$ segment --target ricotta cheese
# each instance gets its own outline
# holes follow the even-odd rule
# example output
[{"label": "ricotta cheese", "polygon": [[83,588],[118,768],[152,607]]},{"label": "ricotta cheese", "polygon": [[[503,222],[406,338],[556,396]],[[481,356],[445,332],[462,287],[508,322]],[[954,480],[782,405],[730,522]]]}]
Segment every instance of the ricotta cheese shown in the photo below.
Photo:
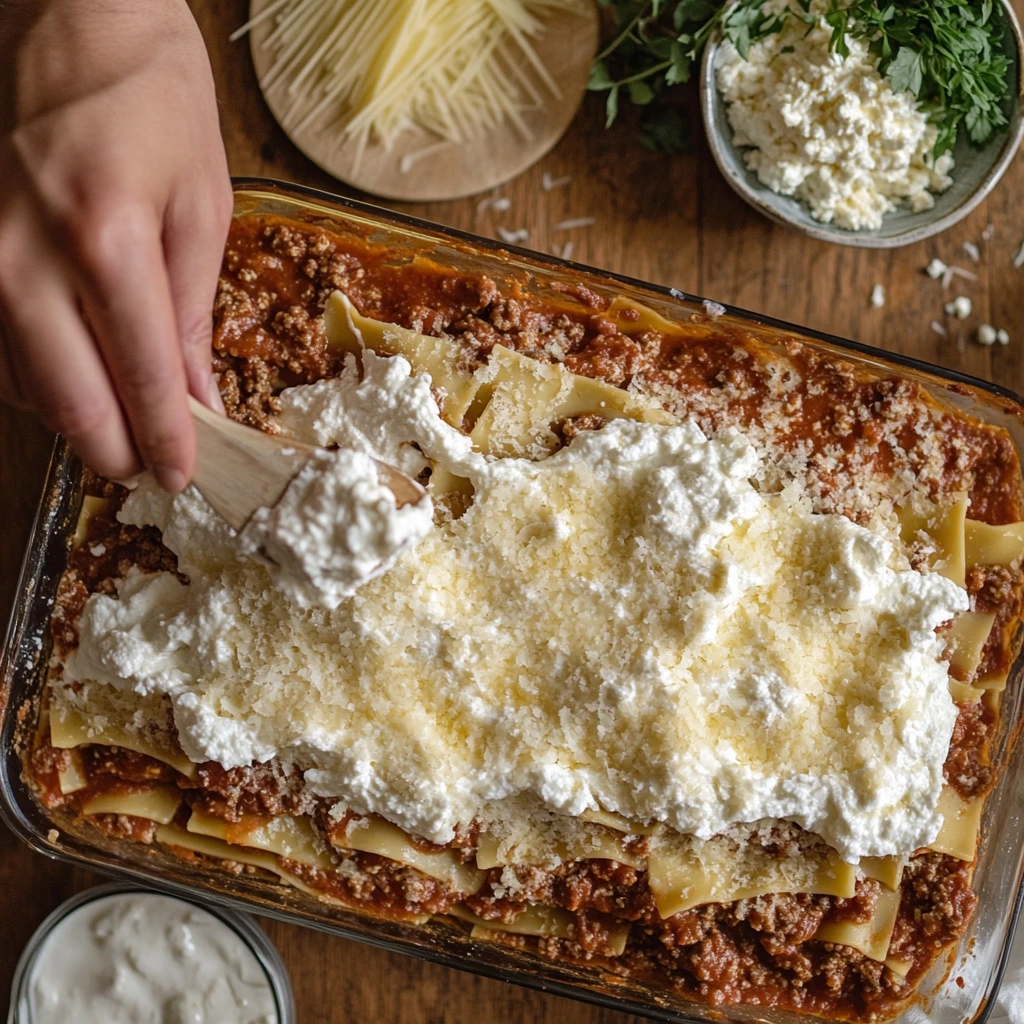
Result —
[{"label": "ricotta cheese", "polygon": [[[734,145],[746,149],[744,160],[762,183],[775,192],[804,200],[817,220],[851,230],[879,229],[885,214],[904,204],[917,213],[934,207],[934,194],[951,186],[952,154],[931,159],[937,134],[911,92],[895,93],[878,71],[877,60],[864,40],[847,37],[850,54],[844,59],[830,50],[831,28],[821,19],[809,32],[803,21],[793,17],[782,31],[752,45],[746,61],[727,40],[718,58],[716,83],[727,105]],[[813,0],[811,11],[820,14],[826,6],[823,0]]]},{"label": "ricotta cheese", "polygon": [[114,596],[92,595],[80,619],[81,643],[66,663],[54,704],[87,713],[110,697],[125,701],[169,700],[185,754],[231,767],[276,758],[300,766],[312,791],[389,819],[410,832],[441,843],[473,818],[513,818],[525,799],[564,816],[600,809],[707,838],[737,823],[786,818],[821,836],[846,858],[906,853],[933,840],[942,821],[936,809],[955,716],[936,627],[967,607],[966,593],[938,574],[914,572],[888,541],[840,516],[812,514],[797,486],[772,495],[755,489],[760,456],[736,431],[709,440],[692,421],[671,427],[616,419],[541,462],[485,458],[441,418],[424,378],[411,376],[406,360],[366,354],[366,372],[286,393],[284,418],[295,435],[326,443],[356,428],[376,437],[372,409],[354,418],[360,388],[382,387],[393,406],[382,457],[415,440],[423,455],[473,483],[474,501],[462,517],[441,522],[390,568],[330,609],[302,606],[276,589],[261,563],[238,555],[238,541],[192,488],[172,499],[147,480],[127,499],[121,520],[159,526],[185,577],[131,571]]},{"label": "ricotta cheese", "polygon": [[417,503],[397,507],[394,493],[378,479],[377,466],[372,457],[360,451],[316,451],[298,472],[274,507],[258,509],[244,526],[239,538],[239,550],[264,562],[279,590],[301,606],[319,605],[332,609],[361,585],[390,568],[399,553],[414,546],[432,529],[433,505],[428,495]]}]

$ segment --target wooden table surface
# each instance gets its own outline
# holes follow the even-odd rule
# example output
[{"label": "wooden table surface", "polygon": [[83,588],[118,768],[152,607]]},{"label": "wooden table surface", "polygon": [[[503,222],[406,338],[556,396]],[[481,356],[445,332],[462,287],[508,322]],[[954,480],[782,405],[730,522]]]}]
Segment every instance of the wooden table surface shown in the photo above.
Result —
[{"label": "wooden table surface", "polygon": [[[966,222],[937,239],[890,253],[827,246],[773,225],[742,204],[718,174],[704,145],[698,139],[692,156],[666,157],[641,150],[628,117],[606,133],[599,97],[590,97],[563,141],[535,167],[496,192],[512,199],[509,211],[478,212],[479,198],[403,208],[411,213],[466,230],[493,235],[497,227],[530,229],[529,246],[548,252],[572,241],[574,259],[828,331],[1024,390],[1024,270],[1014,270],[1011,258],[1024,240],[1024,158],[1019,158],[996,191]],[[540,1024],[623,1024],[635,1018],[516,988],[275,922],[265,924],[291,971],[300,1024],[479,1024],[480,1020]],[[276,177],[339,192],[346,191],[302,156],[276,127],[260,96],[245,43],[228,44],[228,34],[245,20],[246,0],[190,0],[211,52],[221,106],[222,121],[232,174]],[[10,980],[20,951],[38,922],[60,901],[97,878],[31,853],[0,826],[0,1016],[4,1016]],[[5,621],[52,441],[45,431],[27,417],[0,406],[0,489],[5,501],[0,534],[0,619]],[[933,256],[974,270],[978,282],[958,281],[948,294],[921,271]],[[973,330],[983,321],[1011,332],[1010,346],[983,348],[972,341]],[[952,321],[942,313],[944,301],[961,292],[973,299],[974,313],[967,321]],[[568,186],[545,193],[540,182],[545,171],[555,178],[572,175]],[[596,217],[593,227],[558,232],[560,220]],[[886,288],[885,308],[872,309],[868,298],[877,282]],[[981,246],[981,263],[975,266],[962,247],[969,240]],[[930,326],[933,320],[946,325],[948,337],[940,337]],[[1018,12],[1024,16],[1024,0],[1015,0]]]}]

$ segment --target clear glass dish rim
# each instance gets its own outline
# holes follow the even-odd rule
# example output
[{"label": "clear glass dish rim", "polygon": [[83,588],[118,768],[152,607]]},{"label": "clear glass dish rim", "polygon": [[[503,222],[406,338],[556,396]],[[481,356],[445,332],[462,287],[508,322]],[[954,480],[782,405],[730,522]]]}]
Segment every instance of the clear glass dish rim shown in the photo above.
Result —
[{"label": "clear glass dish rim", "polygon": [[602,278],[608,281],[659,294],[663,298],[697,304],[713,302],[722,307],[726,314],[750,323],[792,333],[802,340],[811,339],[888,364],[894,364],[956,384],[977,388],[993,396],[1009,400],[1019,407],[1020,414],[1024,417],[1024,392],[1019,394],[1004,386],[923,360],[875,347],[726,303],[691,294],[676,288],[657,284],[490,238],[362,201],[341,196],[300,184],[260,177],[232,177],[235,192],[265,192],[351,210],[432,235],[443,241],[455,240],[496,256],[505,253],[517,255],[529,263]]},{"label": "clear glass dish rim", "polygon": [[[197,880],[192,886],[128,864],[113,862],[100,847],[72,851],[53,844],[25,815],[17,799],[12,769],[19,775],[21,762],[12,744],[16,725],[10,706],[18,651],[13,643],[39,583],[35,568],[47,554],[54,518],[60,510],[47,499],[59,498],[81,470],[64,439],[56,438],[41,501],[26,550],[0,658],[0,730],[5,746],[0,755],[0,817],[28,847],[49,857],[95,870],[137,885],[197,902],[197,894],[207,904],[296,924],[468,972],[672,1024],[704,1024],[705,1019],[675,1009],[642,1003],[569,981],[509,969],[452,952],[438,946],[411,943],[385,935],[366,934],[333,921],[258,903],[244,895],[226,895]],[[696,308],[708,300],[682,291],[504,243],[357,200],[269,178],[233,178],[235,193],[261,194],[286,201],[301,200],[342,216],[346,209],[378,222],[382,228],[412,229],[443,244],[462,243],[483,255],[514,255],[523,265],[584,275],[610,285],[622,285]],[[952,391],[974,390],[1003,404],[1001,411],[1024,423],[1024,400],[1011,389],[953,370],[722,303],[724,314],[753,328],[768,328],[888,367],[922,374]],[[1003,936],[989,995],[971,1019],[971,1024],[984,1024],[992,1010],[1024,901],[1024,876],[1013,897],[1013,909]],[[1024,667],[1024,651],[1011,670],[1011,682]],[[719,1010],[700,1004],[700,1008],[724,1020]],[[825,1018],[789,1013],[793,1017],[817,1021]],[[768,1009],[749,1006],[747,1011],[762,1014]]]},{"label": "clear glass dish rim", "polygon": [[256,958],[266,977],[274,998],[278,1024],[296,1024],[295,1004],[288,971],[276,947],[248,913],[234,908],[220,906],[208,907],[193,899],[128,882],[108,882],[93,886],[64,900],[44,919],[31,935],[18,960],[13,977],[7,1024],[32,1024],[31,1015],[25,1008],[32,971],[37,957],[43,945],[55,928],[73,912],[86,905],[111,896],[125,894],[154,894],[178,899],[214,916],[239,936]]}]

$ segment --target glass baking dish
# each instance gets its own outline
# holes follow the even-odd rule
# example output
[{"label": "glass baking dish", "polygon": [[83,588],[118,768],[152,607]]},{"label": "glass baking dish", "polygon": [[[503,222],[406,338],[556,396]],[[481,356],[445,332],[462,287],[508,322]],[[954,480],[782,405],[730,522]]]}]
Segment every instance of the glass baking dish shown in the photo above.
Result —
[{"label": "glass baking dish", "polygon": [[[37,803],[22,776],[21,755],[35,730],[50,651],[49,617],[82,497],[81,467],[64,442],[58,438],[29,545],[0,662],[0,729],[4,750],[0,766],[0,813],[15,833],[39,853],[181,895],[293,922],[461,969],[669,1022],[737,1020],[793,1024],[817,1018],[753,1006],[711,1009],[670,991],[593,967],[554,962],[527,951],[476,941],[456,924],[437,919],[413,926],[328,904],[277,882],[185,863],[164,848],[114,840],[64,811],[47,812]],[[605,297],[626,296],[677,322],[706,324],[713,319],[724,335],[744,330],[771,344],[795,337],[876,374],[898,375],[920,383],[938,399],[1009,430],[1018,452],[1024,453],[1024,408],[1019,397],[1005,389],[912,360],[658,287],[533,253],[313,190],[265,180],[236,181],[236,213],[280,214],[385,244],[402,260],[421,254],[463,271],[488,274],[499,282],[522,282],[535,294],[565,297],[556,286],[576,282]],[[1024,657],[1016,658],[1003,700],[1000,731],[993,749],[1002,774],[985,807],[976,878],[979,905],[967,933],[949,957],[940,961],[919,986],[919,997],[897,1020],[946,1024],[985,1020],[1002,974],[1021,903],[1024,868],[1024,745],[1017,743],[1015,726],[1024,696]]]}]

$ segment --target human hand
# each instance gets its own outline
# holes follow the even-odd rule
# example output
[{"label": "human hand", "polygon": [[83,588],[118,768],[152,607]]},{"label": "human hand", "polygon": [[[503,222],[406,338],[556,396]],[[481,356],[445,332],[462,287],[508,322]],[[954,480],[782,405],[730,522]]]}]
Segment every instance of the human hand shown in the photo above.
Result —
[{"label": "human hand", "polygon": [[0,9],[0,397],[29,406],[48,426],[66,437],[89,466],[106,477],[125,480],[145,465],[171,491],[181,490],[190,478],[194,460],[194,437],[187,405],[188,392],[215,408],[221,404],[210,371],[213,298],[233,203],[209,62],[202,39],[184,0],[16,0]]}]

